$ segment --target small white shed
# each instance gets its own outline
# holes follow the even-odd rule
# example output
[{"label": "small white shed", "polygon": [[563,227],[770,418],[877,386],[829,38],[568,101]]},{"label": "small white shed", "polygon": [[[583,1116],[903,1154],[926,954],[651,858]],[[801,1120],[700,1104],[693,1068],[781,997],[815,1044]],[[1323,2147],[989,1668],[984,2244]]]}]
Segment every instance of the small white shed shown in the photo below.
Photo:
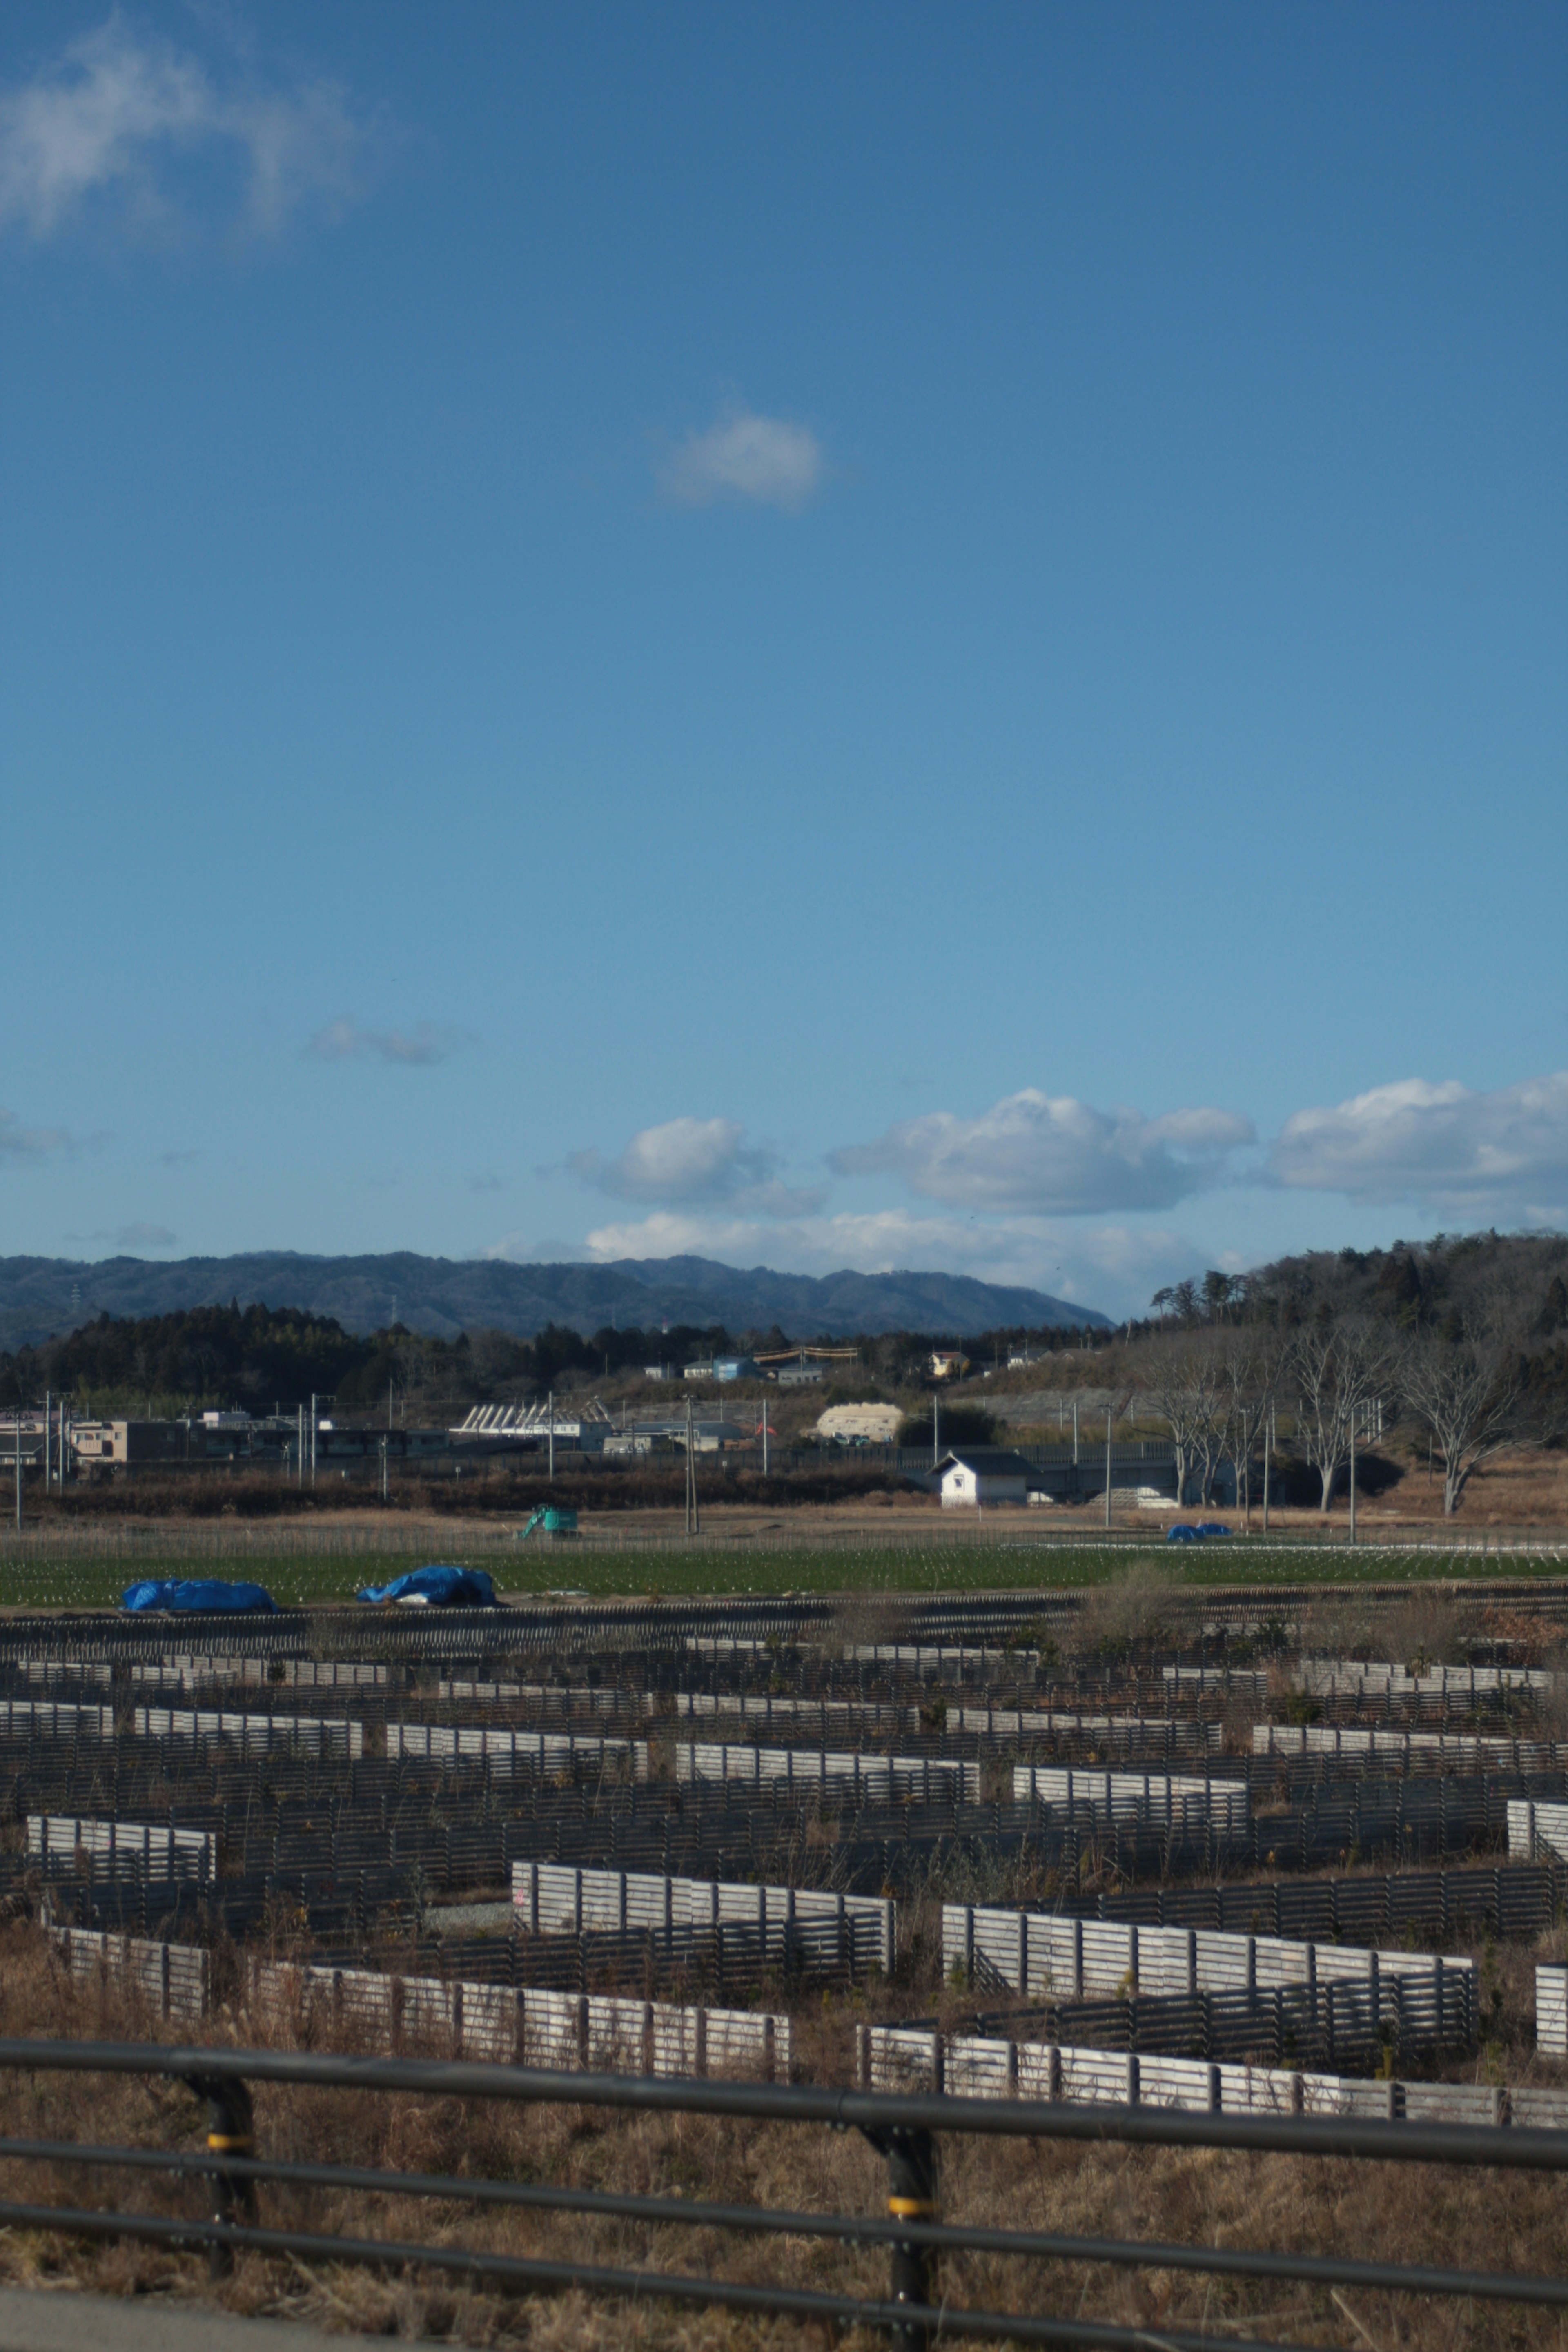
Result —
[{"label": "small white shed", "polygon": [[995,1505],[1025,1505],[1034,1473],[1032,1466],[1013,1449],[993,1446],[978,1446],[948,1453],[938,1465],[934,1475],[943,1507],[979,1507]]}]

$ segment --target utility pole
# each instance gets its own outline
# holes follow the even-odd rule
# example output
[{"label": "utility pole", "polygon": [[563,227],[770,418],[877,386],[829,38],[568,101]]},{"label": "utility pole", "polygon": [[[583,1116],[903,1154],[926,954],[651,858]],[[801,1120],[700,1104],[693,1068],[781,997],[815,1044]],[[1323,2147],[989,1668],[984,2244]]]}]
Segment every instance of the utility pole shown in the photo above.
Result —
[{"label": "utility pole", "polygon": [[765,1391],[762,1410],[763,1473],[765,1480],[770,1472],[769,1433]]},{"label": "utility pole", "polygon": [[296,1454],[299,1489],[302,1492],[304,1484],[305,1443],[304,1408],[301,1403],[297,1408]]},{"label": "utility pole", "polygon": [[1108,1531],[1111,1526],[1111,1481],[1112,1406],[1108,1402],[1106,1433],[1106,1475],[1104,1524]]},{"label": "utility pole", "polygon": [[1264,1414],[1264,1448],[1262,1519],[1263,1531],[1267,1534],[1269,1528],[1270,1466],[1273,1413],[1272,1406],[1268,1405]]},{"label": "utility pole", "polygon": [[1355,1429],[1356,1412],[1353,1404],[1350,1414],[1349,1493],[1349,1542],[1353,1547],[1356,1541],[1356,1497]]},{"label": "utility pole", "polygon": [[694,1431],[692,1401],[689,1392],[686,1402],[686,1531],[689,1535],[695,1532],[696,1525],[695,1505],[696,1499],[694,1453]]},{"label": "utility pole", "polygon": [[46,1392],[42,1453],[43,1487],[45,1495],[48,1494],[51,1485],[52,1393],[47,1389]]},{"label": "utility pole", "polygon": [[940,1397],[933,1391],[933,1439],[932,1469],[933,1473],[938,1469],[940,1459]]},{"label": "utility pole", "polygon": [[555,1473],[553,1394],[552,1389],[548,1397],[548,1476],[552,1485]]},{"label": "utility pole", "polygon": [[1075,1391],[1073,1402],[1073,1465],[1076,1470],[1079,1465],[1079,1419],[1078,1396]]}]

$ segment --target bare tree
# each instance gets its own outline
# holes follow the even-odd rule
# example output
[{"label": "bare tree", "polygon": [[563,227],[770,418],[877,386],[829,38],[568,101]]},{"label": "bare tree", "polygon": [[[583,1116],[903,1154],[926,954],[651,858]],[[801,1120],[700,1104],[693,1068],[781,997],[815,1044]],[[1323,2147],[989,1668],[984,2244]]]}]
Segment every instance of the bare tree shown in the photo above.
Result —
[{"label": "bare tree", "polygon": [[1236,1477],[1236,1500],[1250,1525],[1252,1458],[1275,1400],[1286,1351],[1277,1333],[1266,1328],[1242,1326],[1228,1332],[1217,1354],[1218,1417],[1222,1433],[1223,1455],[1233,1463]]},{"label": "bare tree", "polygon": [[1349,1458],[1352,1428],[1367,1404],[1390,1384],[1393,1367],[1384,1333],[1362,1318],[1322,1319],[1298,1328],[1290,1345],[1288,1373],[1298,1393],[1298,1427],[1306,1459],[1319,1473],[1321,1483],[1321,1514],[1327,1516],[1338,1475]]},{"label": "bare tree", "polygon": [[1194,1470],[1201,1470],[1200,1498],[1207,1501],[1219,1453],[1218,1391],[1214,1349],[1207,1341],[1161,1344],[1150,1366],[1143,1391],[1151,1410],[1170,1432],[1175,1460],[1177,1502],[1183,1502]]},{"label": "bare tree", "polygon": [[1489,1457],[1526,1439],[1522,1412],[1525,1395],[1523,1363],[1515,1339],[1500,1312],[1481,1308],[1452,1337],[1429,1328],[1412,1334],[1401,1352],[1398,1374],[1401,1395],[1417,1420],[1428,1432],[1444,1469],[1444,1516],[1454,1516],[1473,1472]]}]

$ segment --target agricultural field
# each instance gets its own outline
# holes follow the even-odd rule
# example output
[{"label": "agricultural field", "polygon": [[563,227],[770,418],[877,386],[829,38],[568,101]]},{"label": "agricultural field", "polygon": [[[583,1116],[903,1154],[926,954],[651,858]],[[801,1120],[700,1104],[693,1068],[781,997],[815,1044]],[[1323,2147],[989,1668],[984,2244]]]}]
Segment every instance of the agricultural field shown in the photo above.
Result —
[{"label": "agricultural field", "polygon": [[114,1608],[127,1584],[139,1578],[210,1575],[262,1581],[283,1608],[349,1603],[359,1590],[427,1559],[485,1569],[509,1599],[569,1593],[595,1599],[852,1593],[912,1596],[1007,1591],[1060,1593],[1115,1582],[1136,1562],[1143,1572],[1179,1588],[1371,1584],[1387,1580],[1440,1582],[1559,1576],[1568,1565],[1568,1539],[1498,1533],[1483,1538],[1394,1544],[1240,1535],[1194,1547],[1172,1547],[1140,1531],[1005,1534],[920,1522],[869,1528],[800,1527],[790,1521],[686,1537],[674,1530],[587,1526],[579,1539],[521,1544],[491,1525],[445,1521],[394,1527],[372,1518],[340,1525],[287,1523],[249,1533],[182,1525],[34,1532],[0,1541],[0,1610]]},{"label": "agricultural field", "polygon": [[[919,1549],[673,1549],[658,1558],[659,1603],[616,1557],[561,1545],[536,1567],[641,1599],[634,1612],[326,1612],[315,1620],[131,1621],[89,1610],[125,1560],[32,1562],[38,1587],[77,1572],[76,1614],[0,1623],[1,2031],[239,2042],[252,2049],[422,2053],[645,2077],[766,2081],[1216,2111],[1568,2125],[1568,1591],[1544,1575],[1500,1591],[1341,1584],[1303,1598],[1300,1554],[1248,1547],[1279,1570],[1279,1605],[1196,1577],[1199,1562],[1151,1550],[949,1543]],[[946,2211],[1047,2229],[1112,2229],[1130,2191],[1174,2236],[1225,2228],[1252,2242],[1486,2260],[1483,2223],[1464,2203],[1399,2200],[1309,2163],[995,2144],[956,2147],[942,2176]],[[490,2116],[465,2158],[510,2178],[874,2207],[877,2167],[860,2142],[794,2178],[784,2127],[731,2128],[525,2108]],[[259,2252],[238,2261],[227,2295],[235,2306],[494,2342],[544,2325],[494,2294],[284,2264]],[[1074,2277],[1074,2307],[1094,2319],[1281,2329],[1296,2344],[1343,2340],[1320,2293],[1175,2271],[1152,2283],[1100,2270]],[[380,2164],[455,2150],[455,2119],[362,2097],[336,2105],[332,2153]],[[132,2243],[66,2256],[78,2281],[195,2294],[192,2258]],[[482,2223],[489,2247],[604,2257],[605,2230],[584,2215],[492,2211]],[[268,1562],[279,1596],[337,1600],[396,1556],[321,1552]],[[1518,2267],[1562,2270],[1557,2205],[1525,2181],[1499,2190]],[[951,2253],[942,2289],[968,2305],[1015,2307],[1027,2283],[998,2260]],[[364,2231],[365,2192],[307,2199],[280,2186],[265,2191],[274,2221]],[[743,2327],[642,2304],[627,2342],[755,2342]],[[1546,2345],[1556,2322],[1480,2304],[1446,2343]],[[307,2152],[319,2142],[304,2093],[258,2094],[258,2140]],[[822,2242],[809,2274],[836,2291],[878,2292],[875,2251]],[[795,2276],[783,2245],[710,2241],[707,2260],[762,2278]],[[641,2263],[689,2259],[668,2231],[622,2223],[611,2251]],[[1354,2305],[1375,2342],[1415,2342],[1408,2309],[1385,2295]],[[70,2134],[67,2090],[26,2093],[26,2130]],[[598,2341],[592,2305],[556,2306],[559,2342]],[[166,2213],[200,2189],[177,2179],[134,2190]],[[200,2137],[200,2111],[174,2100],[159,2127]],[[20,2129],[23,2095],[0,2075],[0,2129]],[[117,2091],[100,2115],[137,2129],[135,2101]],[[726,1618],[701,1596],[748,1589],[747,1609]]]}]

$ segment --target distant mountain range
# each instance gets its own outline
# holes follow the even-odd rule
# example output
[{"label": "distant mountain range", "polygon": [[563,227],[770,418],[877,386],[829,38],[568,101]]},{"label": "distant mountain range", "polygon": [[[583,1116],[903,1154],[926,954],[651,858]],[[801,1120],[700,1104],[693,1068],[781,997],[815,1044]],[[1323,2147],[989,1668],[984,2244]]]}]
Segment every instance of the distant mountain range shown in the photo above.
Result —
[{"label": "distant mountain range", "polygon": [[333,1257],[266,1252],[163,1262],[121,1257],[89,1263],[22,1256],[0,1258],[0,1349],[10,1349],[68,1332],[102,1313],[133,1318],[228,1301],[296,1307],[332,1317],[352,1332],[374,1331],[397,1319],[411,1330],[450,1338],[464,1329],[495,1328],[530,1339],[551,1321],[589,1333],[605,1326],[724,1325],[732,1331],[776,1325],[797,1339],[910,1330],[954,1337],[1000,1327],[1110,1327],[1109,1318],[1040,1292],[934,1272],[837,1273],[818,1278],[755,1268],[742,1270],[699,1256],[601,1264],[515,1264],[500,1260],[447,1260],[408,1253]]}]

